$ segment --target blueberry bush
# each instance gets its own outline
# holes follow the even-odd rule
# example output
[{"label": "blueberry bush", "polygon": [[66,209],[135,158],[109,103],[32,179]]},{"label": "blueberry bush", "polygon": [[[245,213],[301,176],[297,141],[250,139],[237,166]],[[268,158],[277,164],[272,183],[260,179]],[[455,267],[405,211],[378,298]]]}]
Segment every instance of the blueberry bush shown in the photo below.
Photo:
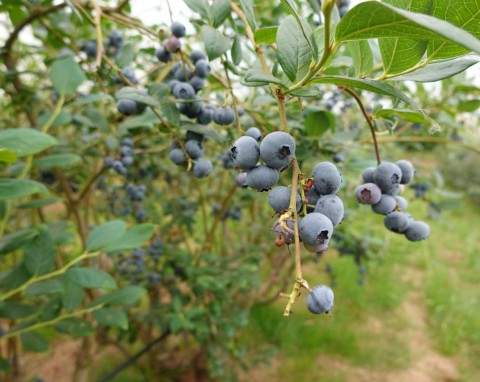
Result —
[{"label": "blueberry bush", "polygon": [[[0,374],[8,382],[23,374],[21,359],[26,352],[47,352],[55,340],[80,339],[82,348],[75,360],[74,381],[89,381],[97,350],[113,342],[121,349],[132,349],[130,358],[101,380],[106,382],[147,352],[151,353],[147,376],[165,375],[173,381],[184,368],[194,368],[212,380],[234,380],[240,366],[246,368],[266,355],[252,353],[239,339],[252,307],[284,298],[283,316],[302,309],[317,314],[332,313],[335,298],[327,277],[305,280],[301,265],[318,262],[329,248],[353,258],[361,276],[370,252],[376,250],[375,238],[364,238],[348,226],[364,203],[383,216],[385,228],[415,242],[429,238],[429,223],[415,220],[407,211],[407,200],[400,195],[407,185],[423,196],[429,186],[414,169],[415,158],[397,159],[382,143],[409,144],[412,154],[437,144],[456,144],[475,152],[474,146],[456,139],[455,114],[476,111],[479,99],[471,98],[462,73],[477,62],[480,49],[479,2],[465,6],[452,2],[387,0],[363,2],[351,8],[348,1],[321,1],[183,0],[191,11],[189,25],[179,21],[174,2],[161,5],[171,22],[148,26],[132,14],[129,0],[3,1],[0,6],[5,33],[1,46],[0,215]],[[441,81],[466,96],[446,111],[429,98],[424,83]],[[159,346],[167,357],[159,357],[153,348]],[[315,317],[320,326],[326,317]]]}]

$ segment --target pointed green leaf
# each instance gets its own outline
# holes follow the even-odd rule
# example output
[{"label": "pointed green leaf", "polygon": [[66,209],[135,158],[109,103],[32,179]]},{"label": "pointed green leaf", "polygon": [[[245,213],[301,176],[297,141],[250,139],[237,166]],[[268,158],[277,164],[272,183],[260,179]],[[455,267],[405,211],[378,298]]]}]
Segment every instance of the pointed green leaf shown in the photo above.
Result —
[{"label": "pointed green leaf", "polygon": [[235,65],[239,65],[242,60],[242,48],[241,46],[242,42],[239,36],[236,35],[231,50],[232,60]]},{"label": "pointed green leaf", "polygon": [[75,154],[54,154],[50,155],[44,156],[35,160],[35,164],[39,166],[41,169],[45,169],[64,168],[71,167],[76,164],[80,163],[82,159],[79,155]]},{"label": "pointed green leaf", "polygon": [[420,123],[427,124],[430,122],[423,114],[417,111],[405,109],[379,109],[373,113],[373,117],[388,118],[392,116],[396,116],[408,121],[416,123]]},{"label": "pointed green leaf", "polygon": [[156,226],[157,225],[147,223],[143,223],[135,226],[131,228],[122,236],[117,240],[106,247],[104,251],[111,252],[120,250],[129,249],[137,247],[141,245],[151,237]]},{"label": "pointed green leaf", "polygon": [[254,35],[255,41],[258,44],[272,44],[276,42],[276,38],[278,29],[277,25],[273,27],[266,27],[256,30]]},{"label": "pointed green leaf", "polygon": [[25,244],[39,234],[38,230],[31,228],[26,228],[24,229],[18,230],[6,235],[2,236],[0,239],[0,254],[5,254],[13,251],[19,248]]},{"label": "pointed green leaf", "polygon": [[73,338],[84,337],[92,335],[96,331],[92,326],[87,320],[79,318],[67,318],[69,319],[64,319],[59,322],[55,325],[55,329],[60,332],[72,336]]},{"label": "pointed green leaf", "polygon": [[212,20],[212,24],[214,28],[218,28],[226,19],[230,15],[231,11],[231,4],[230,0],[214,0],[211,6],[210,12]]},{"label": "pointed green leaf", "polygon": [[101,270],[95,268],[81,267],[70,268],[66,273],[68,279],[85,288],[95,288],[110,289],[114,289],[118,286],[115,281],[111,275]]},{"label": "pointed green leaf", "polygon": [[51,235],[45,227],[41,227],[37,236],[28,242],[24,249],[24,263],[28,271],[34,275],[41,275],[46,273],[52,269],[55,261],[55,247]]},{"label": "pointed green leaf", "polygon": [[210,20],[210,8],[207,0],[184,0],[185,4],[194,12],[198,13],[199,14],[206,20]]},{"label": "pointed green leaf", "polygon": [[38,182],[30,180],[24,179],[0,179],[0,200],[15,199],[23,197],[29,195],[39,193],[48,194],[49,192],[47,188],[42,184]]},{"label": "pointed green leaf", "polygon": [[35,352],[47,352],[51,343],[42,335],[37,331],[29,331],[31,332],[21,333],[20,336],[21,342],[23,347],[28,350]]},{"label": "pointed green leaf", "polygon": [[143,295],[147,292],[144,288],[137,286],[129,286],[117,290],[113,292],[103,295],[98,298],[89,305],[94,306],[101,304],[112,306],[129,306],[135,304],[140,298]]},{"label": "pointed green leaf", "polygon": [[128,330],[128,318],[125,312],[112,308],[103,308],[94,311],[93,315],[95,319],[100,325],[112,327],[118,327],[124,330]]},{"label": "pointed green leaf", "polygon": [[219,57],[230,49],[231,45],[230,39],[226,37],[219,31],[209,26],[204,25],[201,30],[201,34],[206,50],[209,60],[213,60]]},{"label": "pointed green leaf", "polygon": [[139,89],[128,87],[124,87],[118,91],[114,96],[118,99],[126,99],[133,100],[146,105],[151,106],[159,106],[159,102],[154,98],[147,94],[143,89]]},{"label": "pointed green leaf", "polygon": [[125,222],[118,220],[107,222],[95,228],[90,234],[87,239],[86,245],[86,249],[90,252],[92,252],[105,249],[105,248],[118,242],[125,234],[127,230],[127,226]]},{"label": "pointed green leaf", "polygon": [[0,147],[8,149],[18,157],[22,157],[32,155],[42,151],[57,144],[57,141],[54,137],[31,128],[9,128],[0,131]]},{"label": "pointed green leaf", "polygon": [[240,3],[242,7],[244,14],[246,15],[247,21],[249,25],[253,32],[255,32],[257,28],[256,23],[254,11],[254,7],[253,0],[240,0]]},{"label": "pointed green leaf", "polygon": [[50,71],[49,76],[56,91],[61,95],[68,96],[74,93],[80,84],[84,82],[86,78],[84,73],[79,64],[75,62],[72,56],[68,56],[58,59],[54,62]]},{"label": "pointed green leaf", "polygon": [[352,41],[348,42],[348,46],[350,50],[352,57],[353,64],[355,71],[356,76],[361,78],[365,77],[369,75],[373,68],[373,55],[368,41],[364,40],[357,41]]},{"label": "pointed green leaf", "polygon": [[8,149],[4,148],[0,148],[0,162],[6,163],[9,164],[13,163],[17,161],[17,157],[15,154],[15,153]]},{"label": "pointed green leaf", "polygon": [[267,85],[271,83],[274,83],[283,87],[287,86],[279,79],[270,74],[258,69],[254,69],[247,72],[242,80],[242,84],[246,86],[262,86]]}]

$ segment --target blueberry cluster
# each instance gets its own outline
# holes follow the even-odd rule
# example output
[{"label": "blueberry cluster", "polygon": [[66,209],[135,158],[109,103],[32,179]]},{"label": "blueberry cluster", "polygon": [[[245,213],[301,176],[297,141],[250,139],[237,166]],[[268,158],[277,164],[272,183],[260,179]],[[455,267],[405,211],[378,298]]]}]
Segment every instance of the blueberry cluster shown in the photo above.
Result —
[{"label": "blueberry cluster", "polygon": [[153,286],[159,283],[162,278],[160,274],[153,270],[158,262],[163,253],[162,244],[161,240],[157,237],[152,242],[149,247],[145,250],[141,248],[134,248],[129,254],[119,253],[116,260],[116,267],[120,275],[129,279],[131,284],[145,284]]},{"label": "blueberry cluster", "polygon": [[[116,104],[118,112],[123,115],[126,116],[136,115],[141,113],[146,109],[146,105],[143,103],[139,102],[135,100],[127,99],[119,99]],[[146,94],[146,89],[145,92]]]},{"label": "blueberry cluster", "polygon": [[177,53],[181,48],[181,42],[182,41],[178,40],[186,35],[186,29],[184,25],[178,21],[174,21],[171,26],[171,34],[163,43],[163,45],[156,50],[156,55],[160,62],[169,62],[172,58],[172,53]]},{"label": "blueberry cluster", "polygon": [[208,176],[212,170],[212,163],[209,159],[202,158],[203,152],[203,148],[202,144],[204,137],[203,135],[188,130],[182,143],[178,141],[173,142],[169,155],[170,160],[177,165],[187,165],[189,158],[193,161],[192,171],[197,178],[202,178]]},{"label": "blueberry cluster", "polygon": [[408,205],[407,201],[403,197],[397,196],[404,185],[410,183],[414,176],[415,171],[413,166],[408,160],[401,160],[395,163],[389,162],[383,162],[376,168],[372,167],[365,169],[362,174],[363,179],[365,183],[357,187],[355,191],[356,198],[360,203],[371,205],[374,212],[385,215],[384,224],[387,229],[393,232],[404,234],[408,240],[413,241],[423,240],[429,237],[430,230],[427,223],[420,221],[415,221],[410,213],[405,212]]},{"label": "blueberry cluster", "polygon": [[120,155],[120,159],[116,159],[112,157],[106,157],[104,163],[106,168],[110,168],[114,170],[119,174],[126,177],[128,173],[128,168],[135,162],[134,155],[134,144],[132,138],[127,137],[120,140],[120,147],[119,151]]},{"label": "blueberry cluster", "polygon": [[[111,31],[106,42],[104,44],[105,48],[105,52],[110,56],[116,56],[120,50],[123,44],[123,36],[120,32],[116,31]],[[86,54],[88,58],[95,58],[97,54],[97,50],[98,48],[96,39],[91,39],[81,46],[80,50]]]},{"label": "blueberry cluster", "polygon": [[[134,84],[138,84],[138,80],[135,73],[134,69],[129,67],[124,67],[121,71],[123,75],[130,83]],[[125,81],[117,74],[114,78],[115,83],[119,85],[125,84]]]}]

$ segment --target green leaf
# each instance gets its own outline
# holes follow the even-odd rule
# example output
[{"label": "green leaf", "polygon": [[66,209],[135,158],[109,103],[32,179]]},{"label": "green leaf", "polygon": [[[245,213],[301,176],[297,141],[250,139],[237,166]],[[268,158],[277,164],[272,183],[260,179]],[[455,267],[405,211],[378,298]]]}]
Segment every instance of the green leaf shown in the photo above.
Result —
[{"label": "green leaf", "polygon": [[32,155],[42,151],[57,144],[57,141],[54,137],[31,128],[9,128],[0,131],[0,147],[8,149],[18,157],[22,157]]},{"label": "green leaf", "polygon": [[28,242],[24,249],[24,263],[28,271],[34,275],[41,275],[50,271],[54,264],[55,258],[55,249],[51,234],[43,227],[39,227],[39,234],[34,238]]},{"label": "green leaf", "polygon": [[341,76],[322,76],[311,80],[310,83],[326,83],[338,85],[342,85],[348,87],[357,88],[369,91],[379,94],[391,96],[396,98],[406,103],[414,109],[418,110],[417,106],[416,106],[412,100],[403,93],[389,84],[384,82],[368,79],[359,79]]},{"label": "green leaf", "polygon": [[253,0],[240,0],[240,3],[242,7],[244,14],[246,15],[247,21],[249,25],[253,32],[255,32],[257,28],[256,23],[256,21],[254,11],[254,4]]},{"label": "green leaf", "polygon": [[239,65],[242,60],[242,48],[241,46],[242,42],[239,36],[237,34],[234,38],[234,40],[231,51],[232,59],[232,60],[235,65]]},{"label": "green leaf", "polygon": [[207,125],[194,124],[188,123],[182,123],[182,124],[178,126],[178,128],[191,131],[205,136],[211,138],[220,143],[224,142],[224,138],[214,129],[211,127]]},{"label": "green leaf", "polygon": [[315,110],[309,112],[307,109],[307,115],[304,122],[305,126],[305,130],[309,136],[318,136],[323,135],[326,131],[335,127],[335,116],[330,112],[322,110]]},{"label": "green leaf", "polygon": [[276,42],[276,38],[278,29],[277,25],[273,27],[267,27],[256,30],[254,36],[255,42],[258,44],[272,44]]},{"label": "green leaf", "polygon": [[355,71],[356,76],[361,78],[368,76],[371,72],[373,68],[373,55],[368,41],[362,40],[357,41],[349,41],[348,44],[352,57],[353,64]]},{"label": "green leaf", "polygon": [[0,148],[0,162],[6,163],[9,164],[13,163],[17,161],[17,157],[15,154],[15,153],[8,149],[4,148]]},{"label": "green leaf", "polygon": [[29,331],[31,332],[21,333],[20,336],[21,342],[24,348],[31,351],[36,352],[47,352],[49,349],[49,341],[42,335],[37,331]]},{"label": "green leaf", "polygon": [[65,106],[66,108],[80,106],[91,103],[95,103],[103,101],[113,101],[113,96],[112,98],[109,94],[101,93],[97,93],[93,94],[89,94],[81,97],[77,100],[66,105]]},{"label": "green leaf", "polygon": [[[384,73],[389,74],[400,73],[413,67],[421,60],[427,48],[428,41],[417,41],[406,38],[380,38],[378,42],[384,68]],[[428,14],[431,6],[431,0],[387,0],[386,2],[394,6],[411,11],[415,12]]]},{"label": "green leaf", "polygon": [[248,71],[245,75],[242,80],[242,84],[246,86],[264,86],[269,84],[274,83],[283,87],[286,87],[286,84],[283,83],[283,81],[276,77],[259,69],[254,69]]},{"label": "green leaf", "polygon": [[71,281],[66,277],[64,281],[65,283],[65,292],[62,296],[62,304],[66,310],[71,311],[79,307],[83,301],[85,293],[83,288],[77,284]]},{"label": "green leaf", "polygon": [[411,73],[389,78],[389,80],[396,81],[408,81],[408,80],[420,82],[432,82],[441,80],[452,76],[462,72],[479,62],[478,58],[474,56],[467,56],[454,59],[442,60],[434,62],[426,66]]},{"label": "green leaf", "polygon": [[373,117],[388,118],[393,116],[397,116],[405,120],[410,121],[416,123],[422,123],[426,124],[430,122],[423,114],[417,111],[406,109],[379,109],[373,113]]},{"label": "green leaf", "polygon": [[480,54],[480,41],[469,33],[445,21],[427,15],[406,11],[387,4],[374,1],[369,1],[359,4],[348,12],[342,19],[335,30],[335,40],[337,44],[344,41],[373,38],[396,37],[419,40],[432,40],[441,41],[449,40],[468,49]]},{"label": "green leaf", "polygon": [[[446,21],[471,34],[480,40],[480,2],[477,0],[464,0],[460,1],[442,0],[436,0],[433,9],[433,16]],[[450,41],[430,41],[428,45],[427,54],[429,60],[450,58],[462,55],[466,53],[470,50],[476,50],[469,47],[462,47]],[[461,42],[455,41],[461,45]]]},{"label": "green leaf", "polygon": [[5,359],[0,357],[0,372],[4,372],[6,373],[10,372],[11,368],[11,364]]},{"label": "green leaf", "polygon": [[125,43],[127,44],[123,44],[121,49],[116,59],[117,66],[120,68],[124,68],[128,66],[133,60],[135,56],[135,53],[133,48],[133,44],[129,43]]},{"label": "green leaf", "polygon": [[213,60],[219,57],[230,49],[231,45],[230,39],[226,37],[218,30],[206,25],[204,25],[201,30],[201,34],[206,50],[209,60]]},{"label": "green leaf", "polygon": [[92,326],[87,320],[79,318],[69,318],[60,321],[55,325],[55,329],[60,332],[72,336],[73,338],[90,336],[96,331]]},{"label": "green leaf", "polygon": [[32,275],[28,271],[23,263],[19,263],[18,265],[14,266],[14,268],[10,271],[1,275],[0,284],[2,288],[12,289],[17,287],[23,284],[30,279]]},{"label": "green leaf", "polygon": [[26,291],[26,295],[34,296],[38,295],[51,294],[64,293],[64,286],[60,281],[55,279],[47,280],[37,282],[32,284],[27,287]]},{"label": "green leaf", "polygon": [[[170,124],[174,126],[178,126],[180,123],[180,112],[178,108],[175,104],[164,104],[161,109],[162,113]],[[158,122],[158,118],[156,115],[155,117]]]},{"label": "green leaf", "polygon": [[144,104],[150,106],[159,106],[160,104],[156,99],[147,94],[144,90],[128,87],[124,87],[118,91],[114,96],[118,99],[127,99],[136,101]]},{"label": "green leaf", "polygon": [[[54,127],[61,127],[66,125],[72,122],[72,118],[71,114],[67,112],[62,110],[54,119],[52,123],[53,128]],[[51,118],[54,113],[53,111],[47,111],[43,112],[38,119],[38,124],[42,126]]]},{"label": "green leaf", "polygon": [[95,228],[89,235],[86,242],[86,247],[87,251],[92,252],[105,249],[107,247],[118,242],[125,234],[127,230],[127,226],[125,222],[118,220],[107,222]]},{"label": "green leaf", "polygon": [[470,99],[468,100],[462,100],[458,102],[457,108],[459,111],[466,112],[473,112],[477,110],[480,106],[480,100],[478,99]]},{"label": "green leaf", "polygon": [[185,4],[193,11],[199,14],[204,18],[202,19],[210,20],[210,8],[207,0],[184,0]]},{"label": "green leaf", "polygon": [[48,198],[44,199],[34,199],[27,202],[21,204],[16,207],[24,209],[29,208],[40,208],[49,205],[57,203],[62,201],[62,199],[60,198]]},{"label": "green leaf", "polygon": [[125,312],[112,308],[103,308],[94,311],[93,314],[94,317],[100,325],[114,327],[118,327],[124,330],[127,330],[129,326],[128,323],[128,318]]},{"label": "green leaf", "polygon": [[81,162],[82,158],[76,154],[51,154],[53,155],[44,156],[35,160],[35,164],[39,166],[41,169],[45,169],[64,168],[71,167]]},{"label": "green leaf", "polygon": [[0,304],[0,317],[4,318],[13,319],[20,319],[29,317],[38,312],[37,308],[33,306],[20,303],[12,302],[4,302]]},{"label": "green leaf", "polygon": [[0,254],[5,254],[13,251],[19,248],[39,234],[38,230],[31,228],[27,228],[25,229],[21,229],[13,232],[9,234],[5,235],[0,238]]},{"label": "green leaf", "polygon": [[294,18],[304,38],[307,43],[310,50],[311,55],[316,60],[317,55],[317,51],[316,47],[315,42],[312,36],[312,32],[311,28],[306,20],[300,17],[296,10],[296,6],[292,0],[281,0],[282,3],[287,10]]},{"label": "green leaf", "polygon": [[134,248],[139,246],[149,239],[152,235],[156,225],[148,223],[144,223],[135,226],[131,228],[122,236],[117,240],[106,247],[105,250],[107,252],[112,252],[120,250],[129,249]]},{"label": "green leaf", "polygon": [[42,184],[38,182],[30,180],[24,179],[0,179],[0,200],[15,199],[23,197],[29,195],[39,193],[48,194],[49,192],[47,188]]},{"label": "green leaf", "polygon": [[211,16],[212,20],[212,24],[214,28],[218,28],[226,19],[230,15],[231,11],[231,4],[230,0],[213,0],[210,11]]},{"label": "green leaf", "polygon": [[[121,123],[118,128],[122,130],[126,130],[135,128],[144,127],[150,128],[159,123],[158,117],[154,114],[152,110],[148,110],[139,115],[128,119]],[[166,105],[161,105],[164,106]]]},{"label": "green leaf", "polygon": [[[287,77],[293,82],[297,82],[304,77],[308,70],[313,58],[308,42],[304,37],[303,33],[294,17],[291,15],[285,18],[278,28],[277,37],[276,36],[278,60]],[[306,31],[310,36],[312,33],[311,28]],[[309,28],[306,23],[305,28]]]},{"label": "green leaf", "polygon": [[101,270],[95,268],[81,267],[70,268],[66,273],[67,277],[72,281],[76,283],[84,288],[95,288],[110,289],[114,289],[118,286],[115,281],[111,275]]},{"label": "green leaf", "polygon": [[72,56],[67,56],[56,60],[53,64],[50,71],[49,76],[53,86],[60,95],[67,96],[71,95],[75,92],[79,85],[85,81],[86,77],[80,65],[74,61]]},{"label": "green leaf", "polygon": [[130,306],[136,303],[140,298],[143,295],[147,292],[144,288],[137,286],[127,286],[105,295],[101,296],[91,303],[92,306],[103,304],[113,306]]}]

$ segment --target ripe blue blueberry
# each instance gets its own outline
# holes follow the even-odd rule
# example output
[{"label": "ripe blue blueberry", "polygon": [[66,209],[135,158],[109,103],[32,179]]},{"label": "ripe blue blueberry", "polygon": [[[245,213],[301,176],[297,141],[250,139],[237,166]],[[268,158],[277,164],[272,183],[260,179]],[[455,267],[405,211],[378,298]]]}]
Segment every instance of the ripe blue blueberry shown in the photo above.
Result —
[{"label": "ripe blue blueberry", "polygon": [[382,195],[380,188],[374,183],[366,183],[356,187],[355,191],[355,195],[359,203],[373,205],[379,202]]},{"label": "ripe blue blueberry", "polygon": [[398,195],[398,187],[401,181],[402,176],[402,172],[400,168],[395,164],[390,162],[383,162],[375,169],[374,176],[374,181],[384,193]]},{"label": "ripe blue blueberry", "polygon": [[165,47],[161,46],[156,50],[156,56],[158,60],[165,63],[171,60],[172,58],[172,57],[171,53],[166,50]]},{"label": "ripe blue blueberry", "polygon": [[330,219],[335,228],[342,220],[344,216],[344,206],[342,200],[338,196],[334,195],[323,195],[318,199],[314,212],[320,213],[324,215]]},{"label": "ripe blue blueberry", "polygon": [[208,61],[204,59],[201,59],[195,62],[195,72],[196,76],[197,76],[204,79],[208,77],[210,74],[211,70],[210,65]]},{"label": "ripe blue blueberry", "polygon": [[201,51],[199,50],[195,50],[191,52],[190,57],[190,59],[195,65],[197,61],[202,60],[206,60],[207,58],[207,56]]},{"label": "ripe blue blueberry", "polygon": [[248,186],[259,191],[267,191],[273,187],[278,181],[279,177],[279,173],[276,169],[263,165],[259,165],[247,171],[247,182]]},{"label": "ripe blue blueberry", "polygon": [[[321,195],[318,193],[314,187],[311,187],[305,194],[307,205],[307,212],[313,212],[313,210]],[[312,211],[308,211],[309,208],[312,209]],[[308,207],[308,206],[312,206],[312,207]]]},{"label": "ripe blue blueberry", "polygon": [[415,170],[413,166],[409,161],[405,160],[401,160],[396,162],[396,164],[401,170],[402,175],[400,184],[406,184],[410,183],[414,176],[415,172]]},{"label": "ripe blue blueberry", "polygon": [[174,21],[171,25],[171,31],[174,36],[178,38],[184,37],[186,34],[186,30],[185,26],[181,23],[177,21]]},{"label": "ripe blue blueberry", "polygon": [[186,134],[185,135],[185,141],[194,140],[196,140],[201,143],[202,141],[203,143],[204,135],[190,130],[187,130]]},{"label": "ripe blue blueberry", "polygon": [[[131,83],[136,84],[138,83],[138,79],[136,77],[135,71],[131,68],[126,67],[121,70],[122,73]],[[116,75],[114,81],[118,84],[123,84],[125,83],[123,79],[118,75]]]},{"label": "ripe blue blueberry", "polygon": [[189,82],[192,87],[194,88],[195,92],[197,92],[202,89],[204,88],[205,83],[204,79],[197,76],[193,76],[190,80]]},{"label": "ripe blue blueberry", "polygon": [[244,188],[248,187],[247,180],[247,174],[246,172],[242,172],[237,175],[235,180],[237,185],[240,187]]},{"label": "ripe blue blueberry", "polygon": [[200,124],[204,125],[208,125],[213,119],[213,109],[204,106],[200,112],[197,117],[197,122]]},{"label": "ripe blue blueberry", "polygon": [[234,165],[244,170],[248,170],[256,166],[260,156],[260,151],[259,146],[256,140],[250,137],[242,136],[235,141],[231,149],[231,156],[233,160]]},{"label": "ripe blue blueberry", "polygon": [[228,125],[234,122],[235,118],[235,113],[233,109],[229,108],[215,108],[213,114],[213,120],[216,124],[221,125]]},{"label": "ripe blue blueberry", "polygon": [[311,245],[304,243],[303,243],[305,248],[308,252],[315,253],[318,255],[321,255],[327,251],[329,247],[328,244],[321,244]]},{"label": "ripe blue blueberry", "polygon": [[185,115],[189,118],[194,119],[192,118],[197,118],[198,116],[202,111],[203,104],[202,102],[197,100],[197,101],[185,103],[179,105],[179,112]]},{"label": "ripe blue blueberry", "polygon": [[429,225],[422,221],[415,221],[411,222],[408,228],[405,233],[406,238],[411,241],[418,241],[426,239],[429,237],[430,231]]},{"label": "ripe blue blueberry", "polygon": [[195,97],[195,91],[193,87],[190,84],[186,83],[179,83],[174,87],[173,92],[173,94],[176,99],[194,99]]},{"label": "ripe blue blueberry", "polygon": [[86,54],[88,58],[95,58],[97,54],[97,44],[96,40],[89,40],[86,44],[81,47],[81,50]]},{"label": "ripe blue blueberry", "polygon": [[395,212],[387,214],[384,219],[384,224],[387,229],[393,232],[398,233],[404,233],[409,227],[411,222],[408,216],[402,212],[393,211]]},{"label": "ripe blue blueberry", "polygon": [[321,314],[325,313],[327,314],[333,309],[334,305],[334,294],[331,288],[325,285],[316,285],[312,290],[307,297],[306,303],[309,311],[315,314]]},{"label": "ripe blue blueberry", "polygon": [[276,131],[265,136],[260,146],[260,153],[261,157],[266,164],[271,167],[280,170],[289,166],[295,154],[296,145],[295,141],[291,135],[284,132]]},{"label": "ripe blue blueberry", "polygon": [[367,167],[362,173],[362,177],[365,183],[374,183],[374,173],[376,168],[374,167]]},{"label": "ripe blue blueberry", "polygon": [[172,92],[173,94],[174,88],[177,87],[175,86],[181,82],[175,79],[174,79],[170,81],[169,81],[168,85],[171,93]]},{"label": "ripe blue blueberry", "polygon": [[179,68],[175,70],[173,75],[175,79],[181,82],[187,82],[192,76],[192,74],[189,68],[185,66],[185,67],[180,66]]},{"label": "ripe blue blueberry", "polygon": [[133,147],[134,143],[132,139],[132,138],[127,137],[120,139],[120,145],[122,146],[126,146]]},{"label": "ripe blue blueberry", "polygon": [[178,148],[174,148],[170,151],[169,156],[169,158],[174,164],[179,165],[183,164],[187,162],[187,159],[182,149]]},{"label": "ripe blue blueberry", "polygon": [[113,168],[113,167],[115,160],[113,157],[106,157],[104,161],[104,164],[106,168]]},{"label": "ripe blue blueberry", "polygon": [[127,167],[133,164],[134,160],[135,159],[131,156],[124,156],[121,160],[121,161],[124,165],[125,166]]},{"label": "ripe blue blueberry", "polygon": [[327,162],[322,162],[317,164],[314,168],[312,172],[312,176],[314,180],[314,186],[317,192],[322,195],[333,194],[337,193],[340,187],[342,181],[342,177],[337,168],[333,163]]},{"label": "ripe blue blueberry", "polygon": [[300,238],[308,245],[314,246],[318,244],[328,244],[329,241],[333,232],[333,225],[329,218],[320,213],[314,212],[309,214],[308,214],[300,221],[299,226],[299,230]]},{"label": "ripe blue blueberry", "polygon": [[211,173],[212,169],[212,165],[211,161],[203,158],[198,158],[200,159],[196,160],[194,164],[192,169],[194,174],[197,178],[201,178],[205,177]]},{"label": "ripe blue blueberry", "polygon": [[407,209],[408,205],[408,203],[406,199],[402,197],[398,196],[395,196],[395,199],[397,203],[397,205],[400,209],[401,211],[405,211]]},{"label": "ripe blue blueberry", "polygon": [[124,115],[128,116],[136,114],[138,111],[137,104],[138,103],[133,100],[125,99],[121,99],[116,104],[118,112],[119,112]]},{"label": "ripe blue blueberry", "polygon": [[258,128],[254,127],[249,127],[245,133],[246,136],[249,136],[253,138],[257,141],[259,142],[260,141],[262,137],[262,133],[261,132]]},{"label": "ripe blue blueberry", "polygon": [[393,196],[386,194],[382,194],[379,202],[373,205],[372,206],[372,210],[376,213],[386,215],[394,211],[397,205],[395,198]]},{"label": "ripe blue blueberry", "polygon": [[[284,186],[276,186],[269,192],[268,201],[269,204],[276,212],[281,213],[281,212],[289,209],[290,198],[292,190],[288,187]],[[302,205],[301,197],[297,190],[296,197],[296,209],[298,213],[301,209]]]},{"label": "ripe blue blueberry", "polygon": [[203,153],[203,149],[200,143],[196,140],[188,140],[185,144],[185,148],[188,155],[193,159],[197,159],[201,157]]}]

